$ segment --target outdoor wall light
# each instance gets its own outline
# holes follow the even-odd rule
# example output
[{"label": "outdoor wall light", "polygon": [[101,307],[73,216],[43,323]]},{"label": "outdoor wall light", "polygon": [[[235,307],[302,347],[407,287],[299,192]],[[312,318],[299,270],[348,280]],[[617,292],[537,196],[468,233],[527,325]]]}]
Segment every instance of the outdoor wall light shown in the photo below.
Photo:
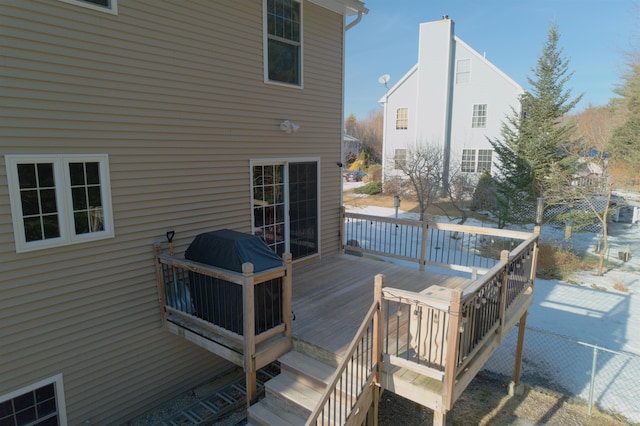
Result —
[{"label": "outdoor wall light", "polygon": [[289,120],[285,120],[280,123],[280,129],[285,132],[288,133],[295,133],[299,130],[300,126],[294,123]]}]

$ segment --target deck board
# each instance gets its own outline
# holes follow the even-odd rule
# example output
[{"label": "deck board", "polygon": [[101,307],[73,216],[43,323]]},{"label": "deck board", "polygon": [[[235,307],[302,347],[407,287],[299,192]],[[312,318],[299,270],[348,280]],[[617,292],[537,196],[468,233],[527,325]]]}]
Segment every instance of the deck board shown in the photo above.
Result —
[{"label": "deck board", "polygon": [[432,271],[419,271],[417,264],[413,268],[373,259],[343,254],[337,254],[324,257],[316,261],[294,266],[293,271],[293,308],[296,318],[293,324],[293,337],[339,355],[345,351],[360,325],[373,301],[374,277],[378,274],[385,274],[385,286],[419,292],[433,285],[457,289],[469,280],[466,278],[436,273]]}]

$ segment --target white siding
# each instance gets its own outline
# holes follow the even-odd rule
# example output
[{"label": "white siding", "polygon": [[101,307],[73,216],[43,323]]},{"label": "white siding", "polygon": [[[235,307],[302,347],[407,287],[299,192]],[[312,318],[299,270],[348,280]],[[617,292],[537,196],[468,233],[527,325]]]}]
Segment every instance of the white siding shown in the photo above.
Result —
[{"label": "white siding", "polygon": [[[162,329],[156,291],[152,242],[164,240],[165,231],[176,230],[176,252],[182,252],[196,234],[225,227],[250,232],[249,158],[321,157],[321,247],[324,253],[338,250],[340,169],[334,164],[340,159],[342,87],[342,16],[307,2],[304,6],[304,90],[263,83],[262,2],[252,0],[118,1],[118,15],[105,14],[58,1],[11,1],[0,6],[3,61],[0,84],[3,92],[0,154],[105,153],[109,155],[115,238],[20,254],[15,252],[4,161],[0,162],[0,334],[0,395],[58,373],[63,373],[69,423],[117,424],[231,367],[231,365]],[[277,126],[285,117],[302,126],[297,134],[284,134]]]}]

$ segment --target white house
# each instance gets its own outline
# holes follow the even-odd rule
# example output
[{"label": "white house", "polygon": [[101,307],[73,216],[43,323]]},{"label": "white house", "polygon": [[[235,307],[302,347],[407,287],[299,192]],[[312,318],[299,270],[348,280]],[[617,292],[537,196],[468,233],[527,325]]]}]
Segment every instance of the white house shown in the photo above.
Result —
[{"label": "white house", "polygon": [[384,179],[398,175],[398,161],[405,160],[408,147],[419,145],[437,145],[442,147],[445,161],[444,168],[445,180],[451,168],[458,164],[463,173],[478,173],[485,169],[491,171],[494,158],[492,147],[487,138],[499,137],[502,121],[515,110],[520,111],[519,97],[525,92],[521,86],[454,34],[454,22],[445,15],[442,20],[420,24],[418,62],[379,100],[384,107],[383,153]]}]

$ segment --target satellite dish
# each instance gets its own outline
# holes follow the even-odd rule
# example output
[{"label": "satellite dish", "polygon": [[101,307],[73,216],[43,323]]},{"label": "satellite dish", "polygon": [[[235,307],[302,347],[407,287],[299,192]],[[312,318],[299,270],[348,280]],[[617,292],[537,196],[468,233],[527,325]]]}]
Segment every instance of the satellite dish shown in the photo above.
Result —
[{"label": "satellite dish", "polygon": [[387,84],[390,80],[391,76],[388,74],[384,74],[378,78],[378,82],[381,84],[385,85],[386,88]]}]

